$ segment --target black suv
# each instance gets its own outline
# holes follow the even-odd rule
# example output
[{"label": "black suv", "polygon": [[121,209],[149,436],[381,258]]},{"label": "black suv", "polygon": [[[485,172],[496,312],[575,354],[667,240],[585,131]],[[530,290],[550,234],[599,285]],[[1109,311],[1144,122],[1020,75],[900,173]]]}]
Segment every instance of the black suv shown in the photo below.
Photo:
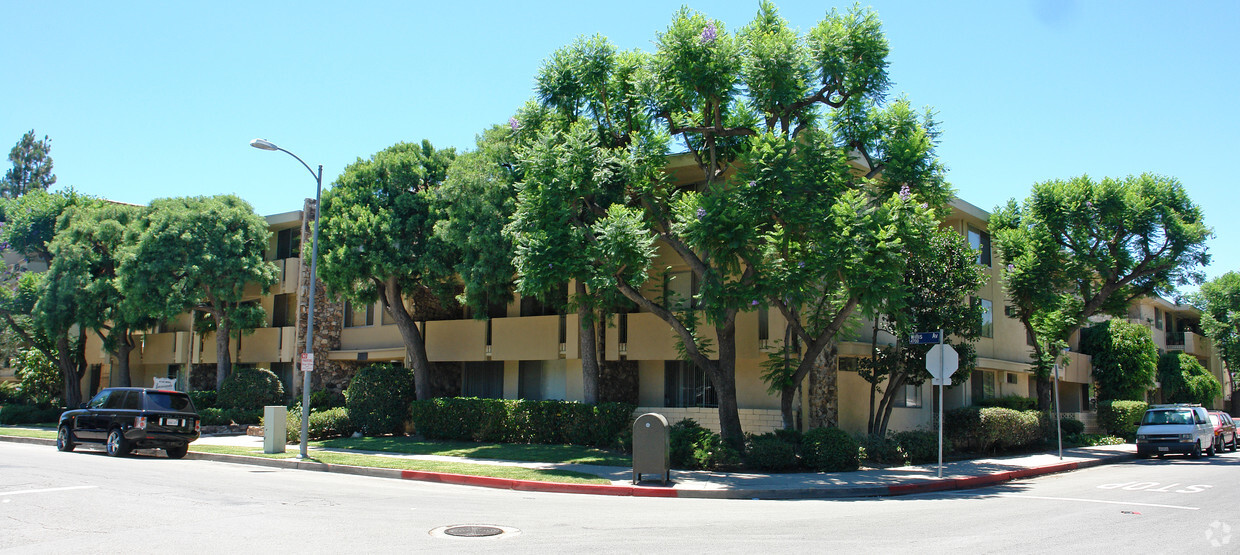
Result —
[{"label": "black suv", "polygon": [[123,456],[135,448],[163,448],[170,458],[183,458],[187,452],[188,444],[199,438],[200,422],[190,397],[186,393],[167,390],[136,388],[109,388],[101,391],[79,409],[66,411],[60,416],[56,446],[60,451],[72,451],[78,443],[103,443],[109,456]]}]

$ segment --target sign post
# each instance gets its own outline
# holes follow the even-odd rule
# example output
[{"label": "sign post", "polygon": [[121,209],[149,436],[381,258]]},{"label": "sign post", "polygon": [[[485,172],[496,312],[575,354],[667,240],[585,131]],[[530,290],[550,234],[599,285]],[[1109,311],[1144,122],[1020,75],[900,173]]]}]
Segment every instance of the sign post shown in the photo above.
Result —
[{"label": "sign post", "polygon": [[944,389],[950,382],[950,377],[959,368],[959,356],[952,346],[943,343],[943,333],[941,329],[936,334],[938,343],[934,345],[926,355],[926,369],[932,376],[932,385],[939,385],[938,434],[939,438],[938,455],[938,477],[942,478],[943,460],[943,423],[944,401]]},{"label": "sign post", "polygon": [[[1057,432],[1058,451],[1059,459],[1063,460],[1062,449],[1062,424],[1060,412],[1058,375],[1059,371],[1059,358],[1056,356],[1054,368],[1054,391],[1055,413],[1055,421]],[[1070,351],[1070,347],[1065,347],[1062,351],[1066,353]]]}]

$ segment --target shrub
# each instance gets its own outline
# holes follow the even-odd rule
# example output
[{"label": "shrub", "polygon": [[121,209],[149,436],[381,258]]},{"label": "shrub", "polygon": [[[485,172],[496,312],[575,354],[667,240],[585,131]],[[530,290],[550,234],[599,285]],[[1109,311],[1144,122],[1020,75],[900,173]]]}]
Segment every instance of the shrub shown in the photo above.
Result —
[{"label": "shrub", "polygon": [[859,466],[859,455],[860,447],[856,440],[839,428],[816,428],[804,433],[802,447],[805,464],[812,469],[821,472],[846,471],[856,470]]},{"label": "shrub", "polygon": [[990,452],[1027,446],[1042,440],[1044,436],[1041,413],[1037,411],[1019,411],[998,407],[964,407],[947,412],[944,417],[944,435],[953,445],[966,446],[972,450],[980,452]]},{"label": "shrub", "polygon": [[57,423],[62,412],[61,408],[51,407],[41,407],[33,405],[6,405],[0,407],[0,424],[6,425],[27,424],[50,424]]},{"label": "shrub", "polygon": [[609,447],[624,446],[626,436],[630,442],[633,405],[622,403],[605,403],[593,405],[561,401],[539,401],[463,398],[439,398],[411,403],[411,416],[416,432],[428,439],[442,439],[466,441],[559,444],[567,443],[590,446]]},{"label": "shrub", "polygon": [[[1061,416],[1060,421],[1060,427],[1064,435],[1075,435],[1084,433],[1085,424],[1073,416]],[[1053,422],[1053,413],[1042,413],[1043,429],[1046,440],[1053,440],[1057,434]]]},{"label": "shrub", "polygon": [[64,382],[56,365],[38,350],[32,349],[23,349],[18,354],[14,362],[16,369],[16,375],[20,383],[20,398],[28,403],[44,406],[59,405],[62,395],[62,389]]},{"label": "shrub", "polygon": [[782,471],[794,468],[799,464],[796,448],[774,432],[760,435],[748,435],[744,459],[745,465],[750,468],[760,470]]},{"label": "shrub", "polygon": [[715,434],[702,426],[693,419],[684,419],[669,426],[670,461],[673,468],[686,469],[703,469],[694,453],[699,450],[706,450],[714,441]]},{"label": "shrub", "polygon": [[979,407],[999,407],[1018,411],[1037,410],[1037,400],[1033,398],[1012,394],[983,400],[976,403]]},{"label": "shrub", "polygon": [[261,423],[263,409],[210,408],[198,410],[201,425],[206,426],[251,425],[256,425]]},{"label": "shrub", "polygon": [[259,409],[268,405],[284,405],[283,385],[277,376],[268,369],[254,368],[235,368],[232,372],[223,382],[216,396],[217,406],[221,408],[244,409]]},{"label": "shrub", "polygon": [[197,391],[192,391],[188,393],[196,409],[200,410],[204,409],[215,408],[216,406],[217,392],[210,390],[201,390]]},{"label": "shrub", "polygon": [[328,390],[320,390],[311,392],[310,397],[310,406],[312,411],[336,408],[345,406],[346,402],[344,395],[341,393]]},{"label": "shrub", "polygon": [[[937,432],[922,430],[897,432],[892,436],[904,460],[909,464],[921,464],[938,460],[939,446]],[[950,452],[950,443],[944,438],[943,452]]]},{"label": "shrub", "polygon": [[384,364],[377,364],[363,368],[354,375],[345,393],[347,411],[350,419],[363,434],[371,436],[394,434],[403,434],[406,421],[410,419],[411,403],[415,396],[412,371],[399,366]]},{"label": "shrub", "polygon": [[20,389],[15,382],[0,382],[0,405],[14,404],[19,402],[20,398]]},{"label": "shrub", "polygon": [[858,439],[865,459],[873,462],[885,464],[904,464],[906,460],[897,443],[892,437],[874,434],[869,434]]},{"label": "shrub", "polygon": [[1125,444],[1126,440],[1115,436],[1092,434],[1074,434],[1065,436],[1064,441],[1072,445],[1087,446],[1120,445]]},{"label": "shrub", "polygon": [[1140,420],[1150,405],[1141,401],[1103,401],[1099,403],[1097,412],[1099,426],[1109,434],[1129,439],[1135,438],[1136,431],[1139,426]]},{"label": "shrub", "polygon": [[[349,418],[347,409],[343,407],[334,408],[311,412],[309,417],[307,435],[309,440],[318,440],[350,436],[357,430]],[[301,411],[299,406],[296,411],[290,409],[287,414],[286,427],[286,434],[287,442],[293,444],[300,444]]]}]

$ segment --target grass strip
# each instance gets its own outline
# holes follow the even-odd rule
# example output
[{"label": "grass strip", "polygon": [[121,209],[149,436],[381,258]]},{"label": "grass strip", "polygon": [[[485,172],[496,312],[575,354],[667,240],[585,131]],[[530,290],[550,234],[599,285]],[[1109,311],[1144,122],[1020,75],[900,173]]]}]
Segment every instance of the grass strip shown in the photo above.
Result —
[{"label": "grass strip", "polygon": [[[609,480],[590,474],[559,470],[543,470],[509,466],[417,460],[395,457],[319,451],[312,450],[308,460],[327,464],[447,473],[524,480],[565,483],[588,484],[610,484]],[[249,456],[274,459],[295,459],[297,455],[296,449],[281,454],[266,454],[260,449],[241,447],[199,444],[191,444],[190,450],[196,452]]]},{"label": "grass strip", "polygon": [[0,426],[0,435],[18,437],[52,439],[56,439],[57,431],[53,428],[36,428],[22,427]]},{"label": "grass strip", "polygon": [[530,462],[564,463],[627,467],[632,465],[630,457],[599,449],[573,445],[511,444],[499,444],[447,441],[426,441],[403,437],[364,437],[360,438],[341,438],[312,442],[311,445],[329,448],[407,454],[448,456]]}]

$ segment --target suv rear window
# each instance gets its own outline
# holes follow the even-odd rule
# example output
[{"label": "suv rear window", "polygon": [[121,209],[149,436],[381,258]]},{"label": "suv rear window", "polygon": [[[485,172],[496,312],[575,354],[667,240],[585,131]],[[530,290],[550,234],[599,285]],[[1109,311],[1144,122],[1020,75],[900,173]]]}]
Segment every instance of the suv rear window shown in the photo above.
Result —
[{"label": "suv rear window", "polygon": [[1150,410],[1145,414],[1141,424],[1144,425],[1159,425],[1166,424],[1189,425],[1194,424],[1194,419],[1191,411],[1183,410],[1168,410],[1160,411]]},{"label": "suv rear window", "polygon": [[165,392],[147,392],[148,407],[152,410],[192,411],[192,403],[189,397],[184,394]]}]

